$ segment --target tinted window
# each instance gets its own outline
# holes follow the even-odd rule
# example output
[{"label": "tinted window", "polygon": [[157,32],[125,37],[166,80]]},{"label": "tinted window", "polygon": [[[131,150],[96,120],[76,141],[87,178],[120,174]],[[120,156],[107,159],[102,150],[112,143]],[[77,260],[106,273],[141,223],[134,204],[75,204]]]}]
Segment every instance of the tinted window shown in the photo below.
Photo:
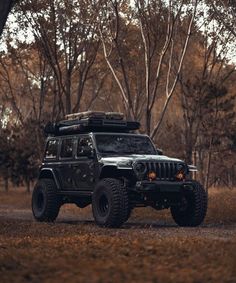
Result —
[{"label": "tinted window", "polygon": [[82,137],[78,139],[77,156],[87,156],[87,154],[85,152],[86,149],[91,148],[91,149],[93,148],[92,139],[89,137]]},{"label": "tinted window", "polygon": [[60,157],[65,158],[69,158],[73,156],[73,146],[74,140],[70,138],[71,139],[64,139],[62,140],[61,149]]},{"label": "tinted window", "polygon": [[57,156],[58,140],[49,140],[47,144],[46,149],[45,157],[48,158],[56,158]]},{"label": "tinted window", "polygon": [[97,134],[96,137],[96,142],[98,150],[100,153],[123,154],[156,154],[155,148],[154,147],[152,143],[148,137],[140,135],[135,136],[129,135],[109,135]]}]

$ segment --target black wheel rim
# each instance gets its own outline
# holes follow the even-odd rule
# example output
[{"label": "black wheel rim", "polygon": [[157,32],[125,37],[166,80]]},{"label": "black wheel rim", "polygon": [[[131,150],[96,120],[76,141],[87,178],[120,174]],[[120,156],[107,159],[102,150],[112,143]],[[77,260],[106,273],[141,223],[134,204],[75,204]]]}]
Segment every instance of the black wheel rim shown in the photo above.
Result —
[{"label": "black wheel rim", "polygon": [[104,194],[102,194],[99,199],[99,211],[102,216],[104,216],[108,214],[109,208],[109,202],[107,196]]}]

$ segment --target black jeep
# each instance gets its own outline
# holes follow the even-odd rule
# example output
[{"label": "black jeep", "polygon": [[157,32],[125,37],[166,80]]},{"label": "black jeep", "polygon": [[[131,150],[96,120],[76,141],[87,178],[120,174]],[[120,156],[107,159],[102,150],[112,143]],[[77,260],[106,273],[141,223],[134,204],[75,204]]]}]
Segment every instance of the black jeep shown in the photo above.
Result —
[{"label": "black jeep", "polygon": [[207,209],[207,195],[200,183],[189,178],[190,171],[195,170],[194,166],[188,166],[184,161],[162,155],[160,150],[156,149],[148,136],[134,133],[141,125],[137,122],[124,120],[122,115],[118,113],[90,112],[67,115],[65,120],[53,124],[49,124],[44,128],[48,136],[43,163],[40,169],[40,173],[32,195],[32,208],[35,219],[39,221],[53,221],[57,218],[61,205],[68,203],[73,203],[82,208],[91,204],[94,217],[97,224],[104,227],[119,227],[127,221],[134,207],[150,206],[159,210],[169,208],[176,223],[181,226],[197,226],[203,222]]}]

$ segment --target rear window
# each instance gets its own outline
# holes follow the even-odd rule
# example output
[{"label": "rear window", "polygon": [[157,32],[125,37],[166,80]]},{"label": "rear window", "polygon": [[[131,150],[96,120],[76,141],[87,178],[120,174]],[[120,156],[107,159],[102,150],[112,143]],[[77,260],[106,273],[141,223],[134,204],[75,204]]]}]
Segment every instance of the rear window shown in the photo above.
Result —
[{"label": "rear window", "polygon": [[57,157],[58,141],[59,140],[54,139],[56,140],[49,140],[47,144],[46,149],[45,158],[50,159],[56,158]]}]

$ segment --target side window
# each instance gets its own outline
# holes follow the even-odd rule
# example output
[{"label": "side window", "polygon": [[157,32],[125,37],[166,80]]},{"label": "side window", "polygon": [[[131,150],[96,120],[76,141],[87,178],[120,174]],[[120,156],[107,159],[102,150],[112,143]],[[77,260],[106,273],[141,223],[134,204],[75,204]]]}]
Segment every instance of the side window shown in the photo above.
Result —
[{"label": "side window", "polygon": [[60,157],[65,158],[69,158],[73,156],[73,148],[74,140],[71,138],[67,139],[63,139],[62,141],[61,148]]},{"label": "side window", "polygon": [[89,137],[82,137],[78,139],[77,156],[86,156],[89,154],[87,153],[89,149],[93,149],[92,139]]},{"label": "side window", "polygon": [[49,140],[47,144],[46,149],[45,158],[52,159],[57,157],[57,156],[58,140],[54,139],[56,140]]}]

